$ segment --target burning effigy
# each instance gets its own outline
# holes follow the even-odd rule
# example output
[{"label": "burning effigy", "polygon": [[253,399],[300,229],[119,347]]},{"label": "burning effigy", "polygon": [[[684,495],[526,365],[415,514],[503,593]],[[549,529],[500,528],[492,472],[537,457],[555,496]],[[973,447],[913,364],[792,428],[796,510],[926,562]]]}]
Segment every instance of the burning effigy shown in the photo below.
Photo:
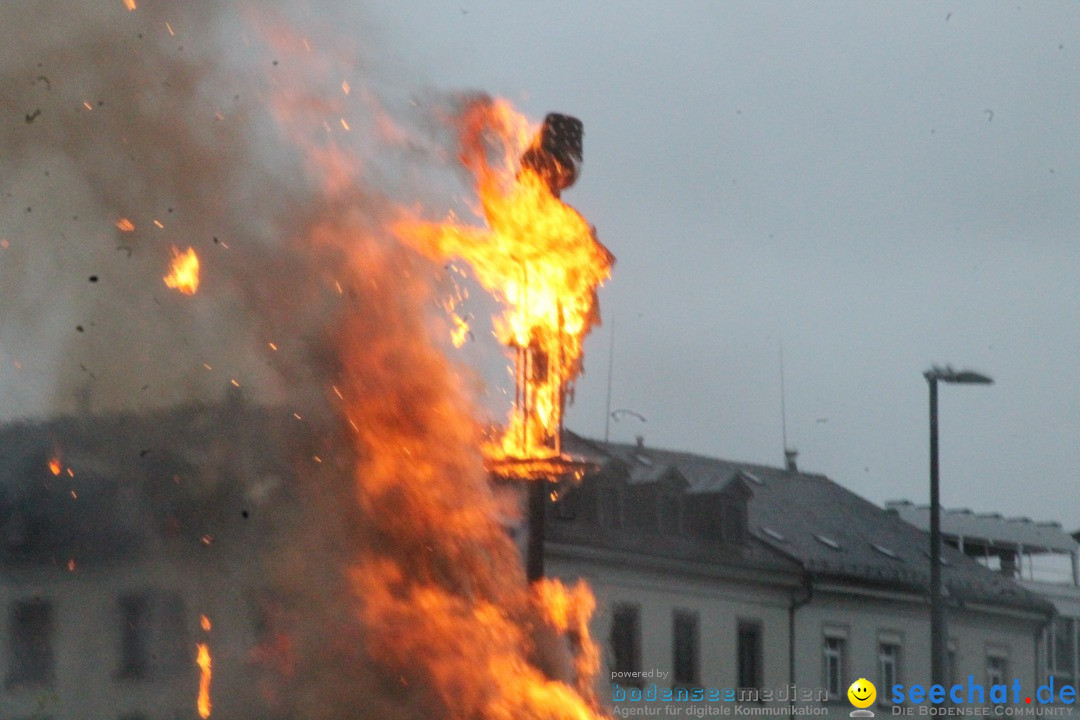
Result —
[{"label": "burning effigy", "polygon": [[[527,574],[492,483],[492,472],[515,475],[539,488],[579,471],[561,452],[562,415],[583,364],[583,339],[599,322],[597,287],[610,275],[613,259],[583,216],[560,199],[582,162],[582,124],[564,115],[533,123],[502,100],[451,94],[400,115],[362,76],[347,75],[285,19],[267,12],[234,15],[220,4],[200,1],[177,6],[127,1],[70,4],[66,16],[44,25],[31,7],[4,7],[0,19],[27,43],[0,58],[0,99],[26,114],[0,128],[5,197],[0,204],[0,380],[35,390],[24,411],[69,419],[17,429],[28,468],[0,494],[0,526],[53,522],[35,498],[87,504],[96,486],[114,488],[116,517],[153,507],[129,548],[167,547],[156,563],[140,558],[125,583],[167,585],[167,613],[183,638],[183,670],[140,666],[140,624],[158,616],[124,599],[132,630],[122,637],[135,682],[168,676],[157,705],[206,717],[553,718],[589,719],[604,715],[593,688],[601,657],[589,631],[594,601],[587,586]],[[438,295],[443,265],[450,257],[501,306],[494,328],[516,379],[517,394],[505,423],[492,423],[465,379],[470,371],[446,353]],[[55,716],[90,714],[80,687],[100,686],[117,714],[141,712],[134,704],[155,691],[122,684],[88,656],[78,670],[50,665],[13,701],[30,714],[33,689],[55,687]],[[472,175],[475,219],[449,216],[420,180],[403,186],[384,179],[444,170],[446,158]],[[91,585],[105,598],[116,574],[68,533],[55,592],[75,596]],[[223,387],[249,406],[273,408],[275,432],[261,435],[244,411],[217,412]],[[83,649],[112,642],[104,631],[81,640]],[[168,565],[187,553],[220,560]],[[74,486],[86,467],[99,482]],[[85,517],[63,505],[63,518]]]},{"label": "burning effigy", "polygon": [[443,223],[401,222],[396,228],[398,235],[436,259],[463,258],[484,288],[498,298],[504,309],[494,325],[499,341],[513,350],[516,393],[507,428],[486,452],[493,459],[540,460],[559,456],[563,414],[568,393],[582,369],[583,339],[600,320],[596,290],[609,276],[614,260],[583,217],[560,199],[561,192],[576,180],[582,158],[582,124],[578,119],[551,113],[539,131],[503,100],[483,100],[472,103],[462,115],[461,161],[474,177],[484,228],[464,224],[455,217]]}]

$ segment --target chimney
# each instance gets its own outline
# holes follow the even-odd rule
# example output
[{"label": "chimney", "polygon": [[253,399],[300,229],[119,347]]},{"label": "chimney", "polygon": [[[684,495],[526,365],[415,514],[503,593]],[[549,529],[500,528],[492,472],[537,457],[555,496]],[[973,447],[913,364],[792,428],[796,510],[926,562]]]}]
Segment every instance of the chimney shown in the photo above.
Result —
[{"label": "chimney", "polygon": [[793,473],[798,473],[798,469],[796,461],[798,451],[793,448],[785,448],[784,454],[785,456],[785,466],[787,471]]},{"label": "chimney", "polygon": [[643,435],[636,435],[636,444],[638,449],[644,449],[645,445],[645,439]]}]

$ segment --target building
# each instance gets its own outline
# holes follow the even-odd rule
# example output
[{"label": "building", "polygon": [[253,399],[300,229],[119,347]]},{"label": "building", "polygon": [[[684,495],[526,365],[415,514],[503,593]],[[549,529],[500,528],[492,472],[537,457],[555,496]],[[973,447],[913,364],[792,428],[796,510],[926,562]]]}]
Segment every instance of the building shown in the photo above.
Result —
[{"label": "building", "polygon": [[195,718],[201,669],[196,665],[199,644],[206,645],[215,663],[213,704],[220,717],[240,717],[258,702],[247,651],[264,640],[259,614],[268,589],[260,559],[267,550],[268,527],[276,524],[270,501],[281,503],[290,440],[299,441],[285,413],[255,412],[236,401],[219,406],[190,406],[143,414],[60,418],[42,423],[13,423],[0,429],[0,718],[162,720]]},{"label": "building", "polygon": [[[577,487],[563,490],[548,519],[547,555],[553,575],[588,578],[598,598],[597,636],[606,643],[606,675],[640,671],[670,672],[671,682],[722,688],[752,687],[826,690],[831,703],[847,706],[846,689],[861,676],[877,684],[879,704],[888,705],[888,688],[895,684],[929,683],[929,546],[927,534],[821,475],[799,472],[792,461],[785,469],[720,460],[682,452],[569,438],[563,448],[599,467]],[[1053,613],[1050,605],[1010,579],[988,569],[953,548],[945,548],[943,578],[950,597],[949,675],[992,684],[1018,677],[1025,686],[1037,679],[1037,637]]]},{"label": "building", "polygon": [[[260,668],[273,661],[279,608],[324,595],[300,592],[294,586],[341,571],[332,561],[321,569],[295,538],[311,537],[319,557],[340,539],[326,526],[313,533],[294,532],[321,519],[303,516],[300,507],[320,508],[310,495],[338,481],[347,487],[324,500],[335,503],[352,491],[349,458],[335,455],[332,436],[286,411],[248,406],[235,397],[219,405],[193,405],[133,415],[79,416],[0,427],[0,720],[31,718],[46,720],[169,720],[195,718],[201,671],[195,662],[200,644],[212,653],[214,718],[272,717],[260,708],[279,705]],[[636,445],[598,443],[568,434],[564,449],[597,469],[577,484],[559,488],[547,508],[546,566],[548,575],[589,579],[599,603],[592,630],[604,647],[601,698],[611,698],[611,686],[747,688],[752,698],[847,710],[846,687],[863,676],[883,687],[928,680],[927,539],[925,533],[820,475],[727,461]],[[1014,581],[947,547],[944,577],[950,594],[951,659],[954,677],[1035,679],[1038,636],[1053,608]],[[315,614],[326,621],[308,645],[335,638],[334,618],[349,609],[330,605]],[[344,642],[344,656],[329,656],[311,680],[315,697],[352,648]]]},{"label": "building", "polygon": [[[941,520],[943,541],[990,569],[1015,580],[1023,587],[1051,603],[1055,609],[1055,618],[1041,633],[1037,671],[1042,684],[1054,679],[1058,688],[1064,683],[1075,686],[1080,682],[1080,659],[1078,655],[1078,632],[1080,628],[1080,544],[1056,522],[1036,522],[1026,517],[1004,517],[998,513],[975,513],[968,509],[942,509]],[[915,527],[925,530],[929,528],[929,507],[905,501],[887,502],[887,509]]]},{"label": "building", "polygon": [[[755,479],[737,469],[701,464],[697,473],[649,450],[593,443],[568,437],[563,449],[599,468],[578,486],[566,489],[549,509],[545,555],[548,574],[569,579],[580,576],[588,579],[598,600],[595,636],[606,645],[605,670],[612,682],[628,685],[655,682],[661,685],[700,685],[708,687],[785,687],[790,681],[791,616],[806,599],[800,564],[760,539],[747,520]],[[601,697],[610,697],[610,688],[601,688]],[[634,677],[644,671],[651,679]]]}]

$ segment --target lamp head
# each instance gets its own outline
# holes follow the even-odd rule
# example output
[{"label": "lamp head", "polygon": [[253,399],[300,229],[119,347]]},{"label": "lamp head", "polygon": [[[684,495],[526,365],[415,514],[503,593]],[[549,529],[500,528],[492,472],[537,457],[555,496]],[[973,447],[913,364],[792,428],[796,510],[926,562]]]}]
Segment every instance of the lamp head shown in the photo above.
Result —
[{"label": "lamp head", "polygon": [[956,370],[949,366],[935,366],[923,373],[928,382],[933,382],[938,381],[955,384],[981,384],[986,385],[993,384],[993,380],[987,376],[969,369],[961,370]]}]

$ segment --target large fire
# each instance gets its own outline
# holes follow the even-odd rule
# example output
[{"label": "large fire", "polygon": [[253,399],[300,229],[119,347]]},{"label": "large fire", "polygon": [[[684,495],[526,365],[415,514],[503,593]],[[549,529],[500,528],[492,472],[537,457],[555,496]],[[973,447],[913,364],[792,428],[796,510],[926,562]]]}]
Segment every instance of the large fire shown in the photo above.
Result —
[{"label": "large fire", "polygon": [[[484,463],[491,458],[549,459],[557,457],[564,400],[581,372],[584,336],[598,323],[597,286],[609,276],[613,260],[580,214],[559,197],[577,166],[549,161],[538,127],[502,101],[475,101],[458,115],[462,164],[475,177],[477,222],[451,219],[443,224],[391,211],[413,188],[384,187],[378,173],[363,173],[355,138],[400,145],[401,173],[387,174],[409,179],[445,156],[412,151],[411,136],[428,128],[395,127],[390,113],[378,107],[366,129],[364,112],[346,112],[337,103],[367,103],[378,84],[334,75],[332,94],[288,77],[304,62],[316,65],[313,74],[363,66],[345,61],[331,48],[323,65],[316,36],[296,39],[297,54],[278,44],[289,44],[293,27],[268,33],[272,82],[237,73],[261,29],[240,35],[243,49],[222,46],[226,34],[207,31],[221,23],[235,29],[230,3],[75,3],[71,18],[32,33],[41,14],[9,2],[0,14],[33,43],[3,61],[7,105],[29,113],[0,127],[3,167],[29,196],[38,184],[20,180],[52,171],[57,187],[74,188],[71,198],[58,192],[51,212],[18,203],[18,228],[63,239],[98,218],[104,239],[97,242],[57,245],[88,254],[79,267],[105,268],[124,284],[93,282],[94,302],[82,304],[74,317],[62,301],[47,323],[78,328],[78,358],[61,388],[85,387],[93,379],[94,403],[145,408],[213,393],[199,379],[176,381],[188,369],[237,368],[233,381],[256,401],[287,405],[307,454],[288,483],[243,450],[248,428],[222,428],[221,445],[236,452],[235,464],[208,471],[205,485],[173,475],[161,484],[210,498],[218,485],[271,509],[284,497],[281,517],[256,512],[268,535],[283,525],[281,546],[319,547],[296,563],[275,563],[277,546],[268,547],[267,601],[281,630],[251,655],[289,692],[261,693],[272,717],[360,717],[418,720],[592,720],[603,715],[594,687],[600,652],[590,636],[589,620],[596,601],[585,583],[527,582],[518,549],[503,525],[505,507]],[[495,323],[500,342],[513,349],[519,396],[505,434],[491,442],[462,373],[431,333],[429,322],[445,260],[458,257],[476,282],[506,306]],[[240,716],[238,693],[246,690],[235,622],[250,608],[200,618],[194,668],[187,659],[183,678],[192,685],[181,701],[207,716]],[[192,247],[175,247],[167,260],[142,238],[172,212],[169,234],[194,240],[227,233],[234,250],[214,257],[214,282],[203,285],[199,303],[158,303],[163,279],[168,288],[194,295],[200,289],[200,258]],[[271,132],[262,114],[281,94],[302,128],[291,134],[307,164],[268,142]],[[7,318],[60,295],[62,284],[49,274],[23,288],[17,272],[4,273],[4,289],[27,290]],[[50,479],[75,473],[57,453],[37,459],[39,473]],[[56,179],[61,164],[42,166],[39,160],[69,155],[63,185]],[[465,313],[455,319],[456,343],[470,336]],[[238,599],[251,587],[230,585],[221,602]],[[310,184],[299,179],[302,166],[323,173]],[[417,147],[430,148],[446,136],[423,137]],[[323,432],[332,413],[341,433]],[[271,23],[261,10],[243,16]],[[194,534],[209,549],[211,535]]]},{"label": "large fire", "polygon": [[[482,431],[442,350],[427,337],[424,314],[432,289],[423,273],[416,272],[416,258],[399,247],[385,247],[367,240],[351,258],[351,274],[366,281],[355,285],[357,312],[341,329],[341,393],[357,451],[356,492],[364,516],[361,549],[350,574],[366,651],[394,682],[401,698],[392,710],[375,706],[373,716],[491,720],[584,720],[602,717],[594,690],[599,654],[587,627],[594,600],[584,583],[569,588],[553,578],[528,585],[516,547],[498,520],[500,509],[480,454]],[[329,244],[328,228],[315,238],[321,244]]]},{"label": "large fire", "polygon": [[559,199],[558,191],[572,182],[577,166],[557,161],[542,146],[542,134],[504,100],[474,102],[462,116],[462,161],[475,178],[480,205],[477,212],[486,220],[487,228],[470,226],[453,217],[440,224],[409,220],[397,224],[397,234],[429,255],[440,259],[460,258],[467,262],[481,285],[503,302],[505,309],[494,325],[500,341],[514,350],[517,395],[507,429],[498,442],[487,450],[489,457],[531,459],[557,456],[565,396],[581,372],[584,336],[599,322],[596,288],[609,277],[614,258],[596,239],[593,230],[579,213]]}]

